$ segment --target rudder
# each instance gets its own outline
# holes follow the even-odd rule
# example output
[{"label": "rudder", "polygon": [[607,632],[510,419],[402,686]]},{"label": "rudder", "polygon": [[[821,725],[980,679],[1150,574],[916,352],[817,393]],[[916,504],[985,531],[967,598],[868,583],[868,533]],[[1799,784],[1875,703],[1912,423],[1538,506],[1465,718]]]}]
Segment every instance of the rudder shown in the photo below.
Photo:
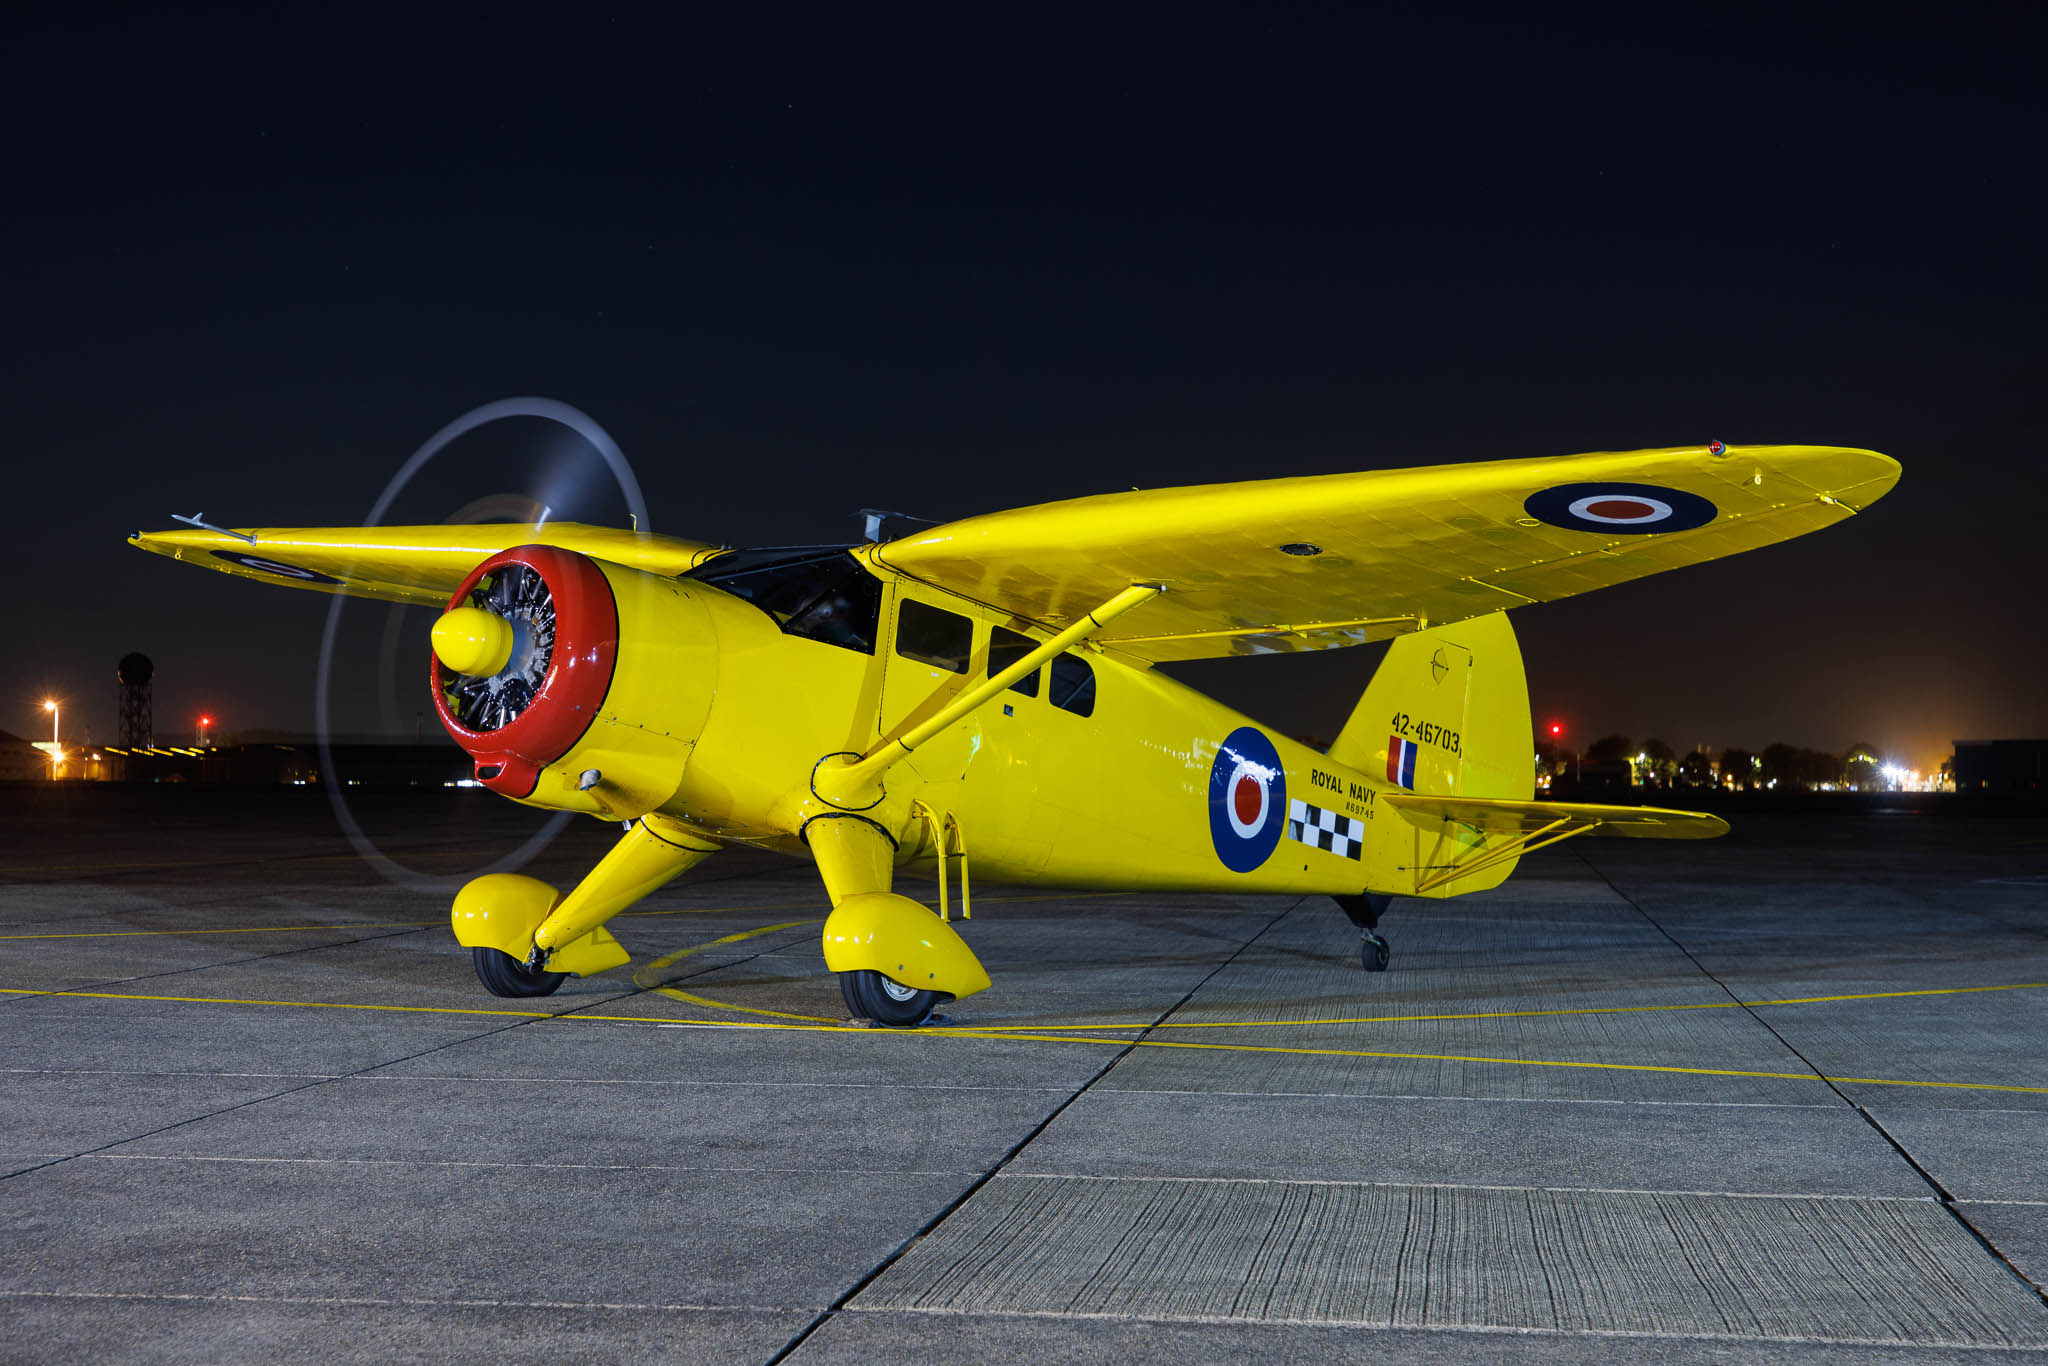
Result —
[{"label": "rudder", "polygon": [[1516,637],[1504,611],[1402,636],[1395,640],[1328,754],[1332,759],[1396,786],[1426,795],[1529,799],[1534,789],[1534,748],[1525,672]]}]

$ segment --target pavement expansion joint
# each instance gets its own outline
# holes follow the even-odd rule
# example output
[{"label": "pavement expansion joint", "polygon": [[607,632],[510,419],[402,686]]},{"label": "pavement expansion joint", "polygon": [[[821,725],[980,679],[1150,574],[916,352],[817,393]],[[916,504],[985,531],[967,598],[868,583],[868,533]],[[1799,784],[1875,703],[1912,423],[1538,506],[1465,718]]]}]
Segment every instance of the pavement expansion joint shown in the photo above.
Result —
[{"label": "pavement expansion joint", "polygon": [[[680,1172],[783,1175],[864,1175],[869,1169],[811,1165],[778,1167],[672,1163],[609,1163],[550,1161],[497,1161],[403,1158],[212,1155],[165,1153],[127,1153],[103,1150],[82,1154],[57,1154],[53,1156],[84,1161],[235,1164],[324,1167],[433,1168],[503,1170],[627,1172]],[[977,1175],[977,1169],[958,1168],[904,1169],[891,1174],[904,1177],[946,1178]]]},{"label": "pavement expansion joint", "polygon": [[358,1307],[391,1307],[672,1312],[801,1312],[806,1306],[771,1306],[754,1303],[637,1302],[629,1301],[584,1301],[535,1299],[443,1298],[221,1294],[167,1292],[98,1292],[40,1289],[0,1289],[0,1298],[101,1301],[181,1302]]}]

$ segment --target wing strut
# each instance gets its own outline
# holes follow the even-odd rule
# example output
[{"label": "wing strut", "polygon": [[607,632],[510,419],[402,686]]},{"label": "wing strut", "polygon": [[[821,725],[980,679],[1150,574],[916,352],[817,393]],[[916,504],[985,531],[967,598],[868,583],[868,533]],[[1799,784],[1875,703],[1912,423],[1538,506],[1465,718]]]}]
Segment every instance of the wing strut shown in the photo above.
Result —
[{"label": "wing strut", "polygon": [[[1451,882],[1570,838],[1590,834],[1636,838],[1691,839],[1716,837],[1727,832],[1727,822],[1711,814],[1651,807],[1392,793],[1382,799],[1416,829],[1418,863],[1403,870],[1416,874],[1415,894],[1426,894]],[[1445,827],[1454,824],[1480,837],[1470,856],[1447,863],[1422,862],[1421,839],[1434,833],[1438,850],[1449,837]]]},{"label": "wing strut", "polygon": [[1603,823],[1596,819],[1588,823],[1564,816],[1538,828],[1515,837],[1476,856],[1446,865],[1421,865],[1414,869],[1417,873],[1428,871],[1428,876],[1418,879],[1415,890],[1419,895],[1499,863],[1597,829]]},{"label": "wing strut", "polygon": [[877,784],[882,773],[935,736],[1006,691],[1014,683],[1074,645],[1097,634],[1124,613],[1164,592],[1163,584],[1133,584],[981,684],[965,692],[918,726],[861,756],[833,755],[821,761],[812,776],[812,790],[821,800],[846,810],[862,810],[881,800]]}]

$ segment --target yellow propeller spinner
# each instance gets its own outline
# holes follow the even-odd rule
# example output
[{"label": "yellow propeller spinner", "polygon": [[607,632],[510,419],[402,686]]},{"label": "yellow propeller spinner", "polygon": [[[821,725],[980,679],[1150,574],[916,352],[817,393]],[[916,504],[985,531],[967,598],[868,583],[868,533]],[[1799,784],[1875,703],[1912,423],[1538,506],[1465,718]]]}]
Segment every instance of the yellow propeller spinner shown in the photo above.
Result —
[{"label": "yellow propeller spinner", "polygon": [[464,605],[444,613],[434,624],[431,634],[433,651],[444,665],[463,675],[482,677],[497,674],[509,661],[514,642],[512,626],[502,617],[482,608]]}]

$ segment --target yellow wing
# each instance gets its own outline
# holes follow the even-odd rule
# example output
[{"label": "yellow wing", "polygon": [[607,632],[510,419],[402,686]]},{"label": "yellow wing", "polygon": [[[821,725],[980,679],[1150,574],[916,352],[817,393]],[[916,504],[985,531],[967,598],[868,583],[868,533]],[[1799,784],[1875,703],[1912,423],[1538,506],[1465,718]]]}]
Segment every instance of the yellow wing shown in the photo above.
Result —
[{"label": "yellow wing", "polygon": [[881,562],[910,575],[1045,625],[1065,624],[1134,582],[1163,582],[1169,591],[1100,635],[1101,643],[1137,660],[1158,661],[1342,647],[1529,603],[1558,598],[1789,539],[1848,517],[1881,497],[1898,480],[1898,462],[1876,452],[1836,447],[1718,445],[1266,480],[1094,496],[965,519],[880,547]]},{"label": "yellow wing", "polygon": [[503,549],[528,544],[552,545],[659,574],[677,575],[719,552],[719,548],[677,538],[574,523],[518,524],[241,529],[237,534],[205,530],[134,533],[128,539],[139,548],[212,569],[270,583],[395,602],[442,606],[476,564]]},{"label": "yellow wing", "polygon": [[1412,823],[1425,826],[1436,820],[1448,820],[1486,835],[1536,836],[1551,832],[1638,838],[1698,839],[1719,837],[1729,831],[1726,821],[1715,815],[1657,808],[1562,802],[1443,797],[1390,793],[1381,798]]}]

